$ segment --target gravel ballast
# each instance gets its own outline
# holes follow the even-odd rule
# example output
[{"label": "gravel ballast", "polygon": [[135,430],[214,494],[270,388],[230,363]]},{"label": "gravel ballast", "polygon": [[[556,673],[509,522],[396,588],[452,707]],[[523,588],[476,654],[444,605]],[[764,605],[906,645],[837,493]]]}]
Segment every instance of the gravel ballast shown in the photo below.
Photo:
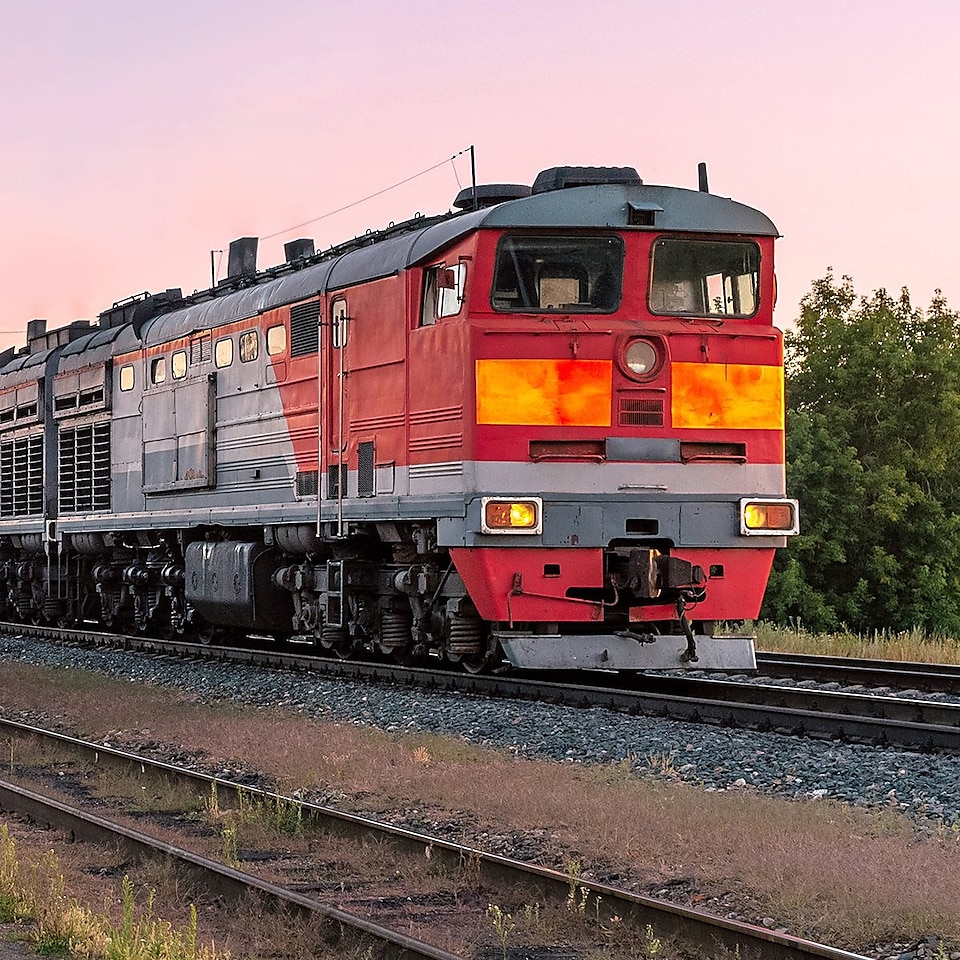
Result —
[{"label": "gravel ballast", "polygon": [[895,807],[920,820],[960,821],[960,758],[712,726],[650,717],[628,716],[604,709],[584,709],[323,678],[307,674],[227,663],[188,661],[124,651],[80,648],[13,636],[0,637],[0,660],[53,668],[94,670],[125,681],[180,689],[206,701],[231,700],[259,707],[284,708],[318,719],[369,726],[396,733],[421,731],[458,737],[473,743],[504,749],[523,757],[573,763],[604,763],[628,760],[637,767],[700,785],[707,790],[750,788],[762,793],[797,798],[827,798],[859,805]]}]

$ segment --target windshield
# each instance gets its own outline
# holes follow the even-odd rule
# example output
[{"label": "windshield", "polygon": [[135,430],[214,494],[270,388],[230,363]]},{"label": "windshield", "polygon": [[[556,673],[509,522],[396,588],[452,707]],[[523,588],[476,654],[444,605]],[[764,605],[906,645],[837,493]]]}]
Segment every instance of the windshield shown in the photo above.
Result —
[{"label": "windshield", "polygon": [[750,317],[758,308],[760,257],[756,243],[740,241],[710,241],[673,238],[661,238],[654,243],[652,276],[649,297],[650,311],[656,314],[679,314],[710,317]]},{"label": "windshield", "polygon": [[587,312],[612,313],[620,304],[623,267],[623,243],[621,237],[556,237],[504,236],[498,245],[491,302],[494,310],[554,313]]}]

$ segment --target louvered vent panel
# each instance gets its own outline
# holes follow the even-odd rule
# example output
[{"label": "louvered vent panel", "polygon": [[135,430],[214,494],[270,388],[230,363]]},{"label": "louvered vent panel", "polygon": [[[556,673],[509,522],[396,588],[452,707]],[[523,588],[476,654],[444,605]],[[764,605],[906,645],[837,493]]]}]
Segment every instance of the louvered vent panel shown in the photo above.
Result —
[{"label": "louvered vent panel", "polygon": [[61,513],[84,512],[110,509],[110,479],[111,471],[109,422],[62,429],[59,436],[60,497],[60,509]]},{"label": "louvered vent panel", "polygon": [[109,510],[111,506],[110,488],[111,472],[110,423],[100,423],[93,426],[93,482],[92,493],[94,510]]},{"label": "louvered vent panel", "polygon": [[75,429],[65,429],[60,431],[58,452],[59,460],[59,505],[61,513],[76,512]]},{"label": "louvered vent panel", "polygon": [[664,401],[660,399],[646,399],[622,397],[619,404],[619,426],[664,426]]},{"label": "louvered vent panel", "polygon": [[28,469],[26,486],[27,494],[26,513],[33,515],[43,514],[43,436],[39,434],[28,438]]},{"label": "louvered vent panel", "polygon": [[42,462],[42,435],[23,437],[3,442],[0,446],[0,516],[7,517],[43,514]]},{"label": "louvered vent panel", "polygon": [[0,442],[0,516],[9,517],[14,515],[14,494],[15,486],[13,474],[14,445],[12,441]]},{"label": "louvered vent panel", "polygon": [[212,340],[210,334],[204,334],[193,337],[190,342],[190,364],[196,364],[209,361],[212,355]]},{"label": "louvered vent panel", "polygon": [[14,501],[13,505],[15,515],[21,515],[26,513],[27,501],[27,481],[29,470],[29,447],[27,438],[19,438],[14,441],[14,463],[13,467]]},{"label": "louvered vent panel", "polygon": [[291,356],[299,356],[318,352],[318,327],[320,304],[318,300],[306,303],[294,305],[290,312],[291,344]]}]

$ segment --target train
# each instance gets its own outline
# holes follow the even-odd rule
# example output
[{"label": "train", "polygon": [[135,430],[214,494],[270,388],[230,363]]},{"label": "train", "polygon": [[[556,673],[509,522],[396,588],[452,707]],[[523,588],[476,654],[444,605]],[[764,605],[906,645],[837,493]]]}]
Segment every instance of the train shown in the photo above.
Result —
[{"label": "train", "polygon": [[50,329],[46,320],[29,321],[25,345],[0,354],[0,619],[109,628],[210,643],[305,643],[328,655],[461,665],[465,669],[594,670],[753,669],[755,648],[749,633],[729,627],[757,617],[775,551],[799,530],[798,504],[785,496],[783,346],[773,319],[775,226],[764,213],[707,190],[646,184],[633,167],[558,167],[539,172],[532,184],[474,184],[461,191],[448,213],[415,217],[321,251],[306,237],[284,244],[284,263],[258,270],[256,236],[230,243],[227,278],[191,295],[174,288],[117,301],[96,318]]}]

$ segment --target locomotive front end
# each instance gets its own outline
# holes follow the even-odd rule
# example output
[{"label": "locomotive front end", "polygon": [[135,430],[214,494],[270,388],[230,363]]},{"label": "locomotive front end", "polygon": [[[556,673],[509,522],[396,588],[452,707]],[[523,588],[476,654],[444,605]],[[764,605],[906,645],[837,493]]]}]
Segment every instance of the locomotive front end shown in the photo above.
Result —
[{"label": "locomotive front end", "polygon": [[495,209],[479,242],[472,307],[474,490],[463,518],[444,518],[437,529],[480,615],[514,666],[540,669],[755,668],[752,639],[725,626],[757,617],[776,547],[798,530],[797,504],[784,497],[784,413],[781,333],[772,325],[774,225],[757,211],[707,193],[642,185],[632,172],[561,167],[533,197]]}]

